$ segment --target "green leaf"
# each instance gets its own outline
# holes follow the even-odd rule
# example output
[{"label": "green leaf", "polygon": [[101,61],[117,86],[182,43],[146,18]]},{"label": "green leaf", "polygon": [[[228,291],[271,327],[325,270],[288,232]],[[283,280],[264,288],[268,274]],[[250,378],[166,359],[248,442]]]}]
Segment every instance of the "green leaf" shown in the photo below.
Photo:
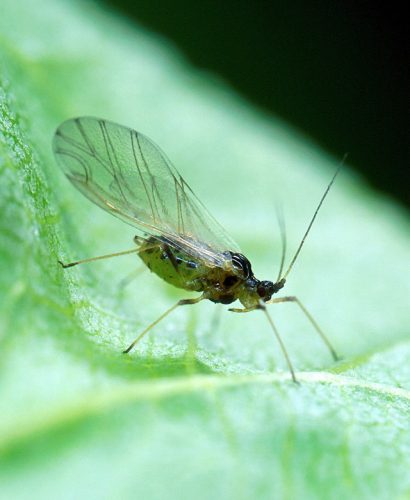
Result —
[{"label": "green leaf", "polygon": [[133,230],[92,205],[71,187],[56,165],[51,152],[51,136],[61,120],[80,115],[100,116],[140,130],[161,146],[208,207],[238,241],[260,279],[275,279],[280,258],[280,241],[274,215],[274,202],[281,199],[286,210],[289,246],[293,253],[338,162],[276,117],[263,115],[213,76],[194,69],[167,42],[92,4],[45,0],[41,2],[3,0],[0,21],[0,309],[0,498],[406,498],[410,496],[410,431],[409,426],[410,386],[408,312],[408,223],[404,214],[392,201],[373,191],[346,165],[334,186],[288,280],[285,293],[299,295],[345,359],[334,366],[325,347],[300,312],[291,303],[271,307],[296,369],[300,385],[291,383],[277,344],[261,314],[233,315],[210,302],[180,309],[153,330],[130,357],[120,352],[145,326],[179,298],[187,297],[146,272],[122,292],[117,284],[139,265],[135,255],[62,270],[56,260],[71,260],[132,248]]}]

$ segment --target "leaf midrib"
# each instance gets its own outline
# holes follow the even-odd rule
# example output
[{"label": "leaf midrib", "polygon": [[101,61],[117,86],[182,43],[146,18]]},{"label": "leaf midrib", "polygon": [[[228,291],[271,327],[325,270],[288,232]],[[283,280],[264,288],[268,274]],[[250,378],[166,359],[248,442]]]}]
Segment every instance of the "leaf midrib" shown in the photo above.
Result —
[{"label": "leaf midrib", "polygon": [[[293,384],[288,373],[273,373],[267,374],[233,375],[228,376],[208,375],[197,375],[189,377],[169,378],[156,381],[130,383],[123,387],[112,387],[98,394],[87,395],[60,407],[54,412],[39,413],[35,416],[24,418],[19,422],[13,421],[12,426],[3,428],[0,437],[0,453],[4,453],[40,434],[81,420],[124,405],[139,401],[157,400],[173,396],[188,394],[198,391],[213,391],[226,388],[243,386],[255,384]],[[337,387],[350,387],[375,393],[380,396],[394,399],[398,398],[410,402],[410,391],[404,389],[375,382],[369,382],[351,377],[337,375],[327,372],[299,372],[295,375],[301,383],[318,384],[325,384]]]}]

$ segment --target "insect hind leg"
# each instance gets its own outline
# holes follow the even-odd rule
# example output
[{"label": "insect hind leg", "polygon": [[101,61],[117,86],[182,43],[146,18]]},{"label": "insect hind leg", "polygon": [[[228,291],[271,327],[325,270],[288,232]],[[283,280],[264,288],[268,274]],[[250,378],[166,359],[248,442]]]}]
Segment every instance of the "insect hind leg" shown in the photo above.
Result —
[{"label": "insect hind leg", "polygon": [[59,259],[58,262],[62,267],[64,269],[76,266],[80,264],[92,262],[111,258],[126,255],[133,253],[137,253],[138,249],[134,249],[130,250],[124,251],[90,258],[83,259],[81,260],[68,263],[65,263]]},{"label": "insect hind leg", "polygon": [[129,353],[142,338],[155,326],[179,306],[195,304],[202,300],[205,297],[201,296],[193,299],[181,299],[175,304],[167,310],[153,322],[141,332],[138,336],[123,352],[125,354]]},{"label": "insect hind leg", "polygon": [[[76,266],[80,264],[92,262],[111,258],[130,254],[138,252],[139,248],[135,249],[119,252],[117,252],[100,256],[89,258],[83,259],[76,261],[65,263],[59,259],[58,262],[64,270],[65,269]],[[139,247],[145,240],[139,236],[135,236],[133,240],[135,244]]]},{"label": "insect hind leg", "polygon": [[337,353],[330,341],[325,334],[316,321],[306,308],[297,297],[293,296],[285,296],[287,297],[274,298],[267,302],[267,304],[290,302],[296,303],[312,325],[322,340],[328,348],[334,360],[335,361],[339,361],[341,358]]},{"label": "insect hind leg", "polygon": [[138,246],[139,246],[146,240],[142,237],[137,235],[135,235],[133,239],[133,242]]}]

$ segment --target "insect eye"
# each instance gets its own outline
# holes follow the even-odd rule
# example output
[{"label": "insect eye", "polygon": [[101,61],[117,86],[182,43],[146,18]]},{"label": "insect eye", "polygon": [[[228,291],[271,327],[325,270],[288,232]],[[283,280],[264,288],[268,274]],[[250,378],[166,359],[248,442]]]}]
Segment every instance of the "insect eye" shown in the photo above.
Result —
[{"label": "insect eye", "polygon": [[258,284],[257,288],[257,292],[259,296],[265,300],[270,300],[271,296],[275,292],[274,288],[274,284],[270,281],[263,281]]}]

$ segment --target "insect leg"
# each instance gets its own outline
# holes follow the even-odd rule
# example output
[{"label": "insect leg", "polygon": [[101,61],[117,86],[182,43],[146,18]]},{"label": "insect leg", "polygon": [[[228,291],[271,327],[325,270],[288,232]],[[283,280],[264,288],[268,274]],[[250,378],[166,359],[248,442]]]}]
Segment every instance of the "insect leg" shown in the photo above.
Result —
[{"label": "insect leg", "polygon": [[123,290],[137,277],[147,268],[141,266],[140,267],[134,270],[123,278],[119,283],[118,286],[121,290]]},{"label": "insect leg", "polygon": [[170,308],[166,311],[158,318],[147,327],[129,346],[128,348],[123,351],[123,353],[129,353],[133,348],[145,335],[147,333],[174,310],[179,306],[186,305],[195,304],[202,300],[205,297],[201,296],[193,299],[184,299],[180,300]]},{"label": "insect leg", "polygon": [[219,329],[221,321],[221,318],[222,308],[220,307],[216,304],[216,307],[214,309],[214,313],[211,318],[209,328],[210,333],[215,334]]},{"label": "insect leg", "polygon": [[336,352],[334,348],[329,340],[312,316],[298,298],[294,296],[288,296],[286,297],[276,298],[266,302],[270,304],[272,303],[293,302],[297,304],[308,319],[314,328],[328,348],[334,360],[337,361],[341,359]]},{"label": "insect leg", "polygon": [[273,321],[271,317],[268,312],[264,303],[260,303],[255,306],[250,307],[241,309],[239,308],[232,308],[228,310],[232,312],[242,313],[246,313],[255,310],[263,310],[268,320],[277,339],[286,361],[290,372],[292,377],[292,380],[297,383],[298,382],[291,362],[285,346]]},{"label": "insect leg", "polygon": [[261,304],[259,308],[263,310],[270,324],[282,351],[288,366],[288,368],[291,374],[293,382],[298,383],[293,367],[288,354],[285,346],[275,325],[273,321],[264,304]]},{"label": "insect leg", "polygon": [[60,260],[58,260],[59,264],[65,269],[71,267],[81,264],[94,261],[106,259],[113,257],[115,257],[129,254],[134,253],[139,251],[139,249],[131,249],[133,250],[122,251],[124,252],[119,252],[91,258],[89,258],[65,264]]},{"label": "insect leg", "polygon": [[231,308],[227,309],[231,312],[240,313],[246,313],[255,310],[260,309],[260,305],[258,303],[258,305],[247,308]]}]

